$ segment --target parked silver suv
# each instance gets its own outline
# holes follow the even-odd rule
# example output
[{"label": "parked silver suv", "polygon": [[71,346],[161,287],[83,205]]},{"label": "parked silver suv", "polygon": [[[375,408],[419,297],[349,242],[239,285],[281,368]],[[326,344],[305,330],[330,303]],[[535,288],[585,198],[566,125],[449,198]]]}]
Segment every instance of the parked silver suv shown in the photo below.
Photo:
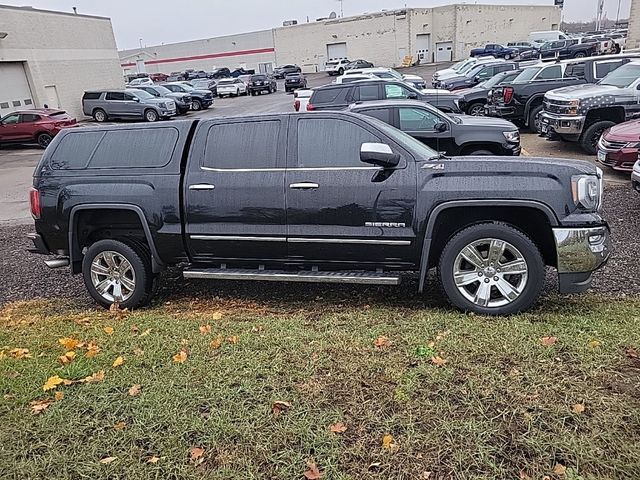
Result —
[{"label": "parked silver suv", "polygon": [[82,100],[84,114],[93,117],[96,122],[103,122],[109,119],[140,119],[150,122],[154,122],[162,118],[168,118],[176,115],[176,104],[174,100],[167,98],[157,98],[147,92],[136,89],[124,90],[86,91]]}]

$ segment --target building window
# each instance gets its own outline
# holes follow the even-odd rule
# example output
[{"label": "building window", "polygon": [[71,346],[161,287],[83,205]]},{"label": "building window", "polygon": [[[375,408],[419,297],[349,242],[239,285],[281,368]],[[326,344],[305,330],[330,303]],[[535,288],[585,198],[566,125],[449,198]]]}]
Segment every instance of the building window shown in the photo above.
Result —
[{"label": "building window", "polygon": [[9,108],[9,103],[7,102],[3,102],[1,103],[0,104],[0,109],[4,109]]},{"label": "building window", "polygon": [[32,100],[30,99],[25,99],[24,102],[25,107],[27,105],[32,105]]},{"label": "building window", "polygon": [[17,107],[21,106],[21,102],[19,101],[14,101],[12,102],[13,106],[13,107]]}]

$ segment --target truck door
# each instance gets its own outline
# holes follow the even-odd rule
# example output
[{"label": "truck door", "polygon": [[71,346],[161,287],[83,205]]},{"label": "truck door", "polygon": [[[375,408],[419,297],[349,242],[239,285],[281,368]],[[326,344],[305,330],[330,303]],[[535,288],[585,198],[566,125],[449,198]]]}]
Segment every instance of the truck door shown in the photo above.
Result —
[{"label": "truck door", "polygon": [[232,119],[206,121],[200,124],[195,134],[191,154],[188,161],[184,189],[186,232],[189,253],[194,261],[229,262],[246,260],[277,261],[285,259],[287,250],[286,235],[284,181],[286,147],[286,118],[266,116],[256,120]]},{"label": "truck door", "polygon": [[[289,260],[293,262],[333,264],[337,266],[352,263],[360,265],[389,264],[407,265],[416,262],[416,236],[413,228],[416,197],[416,166],[414,160],[388,137],[360,119],[319,114],[293,117],[289,143],[288,167],[285,180],[288,230]],[[397,169],[387,170],[359,161],[362,143],[386,143],[402,157]]]}]

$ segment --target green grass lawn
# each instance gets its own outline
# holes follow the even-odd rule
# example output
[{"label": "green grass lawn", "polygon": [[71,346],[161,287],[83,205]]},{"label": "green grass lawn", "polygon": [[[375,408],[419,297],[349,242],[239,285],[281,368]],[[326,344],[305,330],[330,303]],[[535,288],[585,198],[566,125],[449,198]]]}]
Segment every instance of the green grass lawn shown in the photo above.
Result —
[{"label": "green grass lawn", "polygon": [[[449,310],[376,304],[355,306],[321,299],[304,304],[221,300],[173,302],[129,314],[84,309],[48,301],[11,304],[0,313],[0,478],[23,479],[65,478],[112,479],[299,479],[319,477],[308,470],[307,462],[315,462],[324,479],[530,478],[607,479],[640,478],[640,313],[640,298],[615,300],[585,295],[571,299],[551,297],[534,313],[503,319],[469,316]],[[59,339],[76,339],[75,358],[64,366],[58,358],[68,352]],[[46,380],[55,376],[75,382],[44,391]],[[49,406],[34,415],[32,401],[49,400]],[[80,380],[104,370],[104,380],[89,382]],[[330,426],[342,422],[347,430],[331,433]],[[139,385],[139,393],[128,394],[133,385]],[[112,366],[119,356],[124,363]]]}]

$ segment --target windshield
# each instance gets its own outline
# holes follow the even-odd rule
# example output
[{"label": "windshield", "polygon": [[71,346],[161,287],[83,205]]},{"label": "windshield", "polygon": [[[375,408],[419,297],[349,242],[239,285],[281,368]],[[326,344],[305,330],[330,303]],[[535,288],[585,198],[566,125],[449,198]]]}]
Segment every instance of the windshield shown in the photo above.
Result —
[{"label": "windshield", "polygon": [[194,87],[195,88],[206,87],[204,88],[208,87],[209,83],[209,81],[207,80],[201,80],[199,81],[193,81],[192,84]]},{"label": "windshield", "polygon": [[452,69],[456,71],[460,71],[465,67],[469,65],[474,63],[473,61],[468,59],[457,63],[454,65],[453,65]]},{"label": "windshield", "polygon": [[376,118],[370,117],[368,120],[372,122],[373,124],[398,143],[404,146],[413,152],[418,155],[418,160],[425,160],[439,157],[438,153],[419,141],[407,134],[395,128]]},{"label": "windshield", "polygon": [[194,89],[191,85],[183,83],[181,85],[186,91],[190,92],[194,90]]},{"label": "windshield", "polygon": [[154,89],[159,95],[164,96],[165,96],[172,93],[170,90],[163,86],[155,86]]},{"label": "windshield", "polygon": [[461,74],[465,74],[475,66],[475,62],[471,62],[460,69],[459,72]]},{"label": "windshield", "polygon": [[534,68],[528,68],[523,70],[512,82],[515,83],[520,83],[527,82],[533,79],[536,75],[541,69],[541,67],[536,67]]},{"label": "windshield", "polygon": [[481,83],[481,85],[485,88],[492,88],[497,85],[504,82],[509,80],[509,78],[515,78],[516,75],[513,74],[507,75],[498,74],[491,78]]},{"label": "windshield", "polygon": [[135,96],[142,100],[146,100],[154,98],[154,96],[147,92],[142,90],[137,90],[134,92],[132,92]]},{"label": "windshield", "polygon": [[628,87],[640,78],[640,64],[627,64],[609,73],[600,83],[602,85],[607,85],[622,88]]}]

